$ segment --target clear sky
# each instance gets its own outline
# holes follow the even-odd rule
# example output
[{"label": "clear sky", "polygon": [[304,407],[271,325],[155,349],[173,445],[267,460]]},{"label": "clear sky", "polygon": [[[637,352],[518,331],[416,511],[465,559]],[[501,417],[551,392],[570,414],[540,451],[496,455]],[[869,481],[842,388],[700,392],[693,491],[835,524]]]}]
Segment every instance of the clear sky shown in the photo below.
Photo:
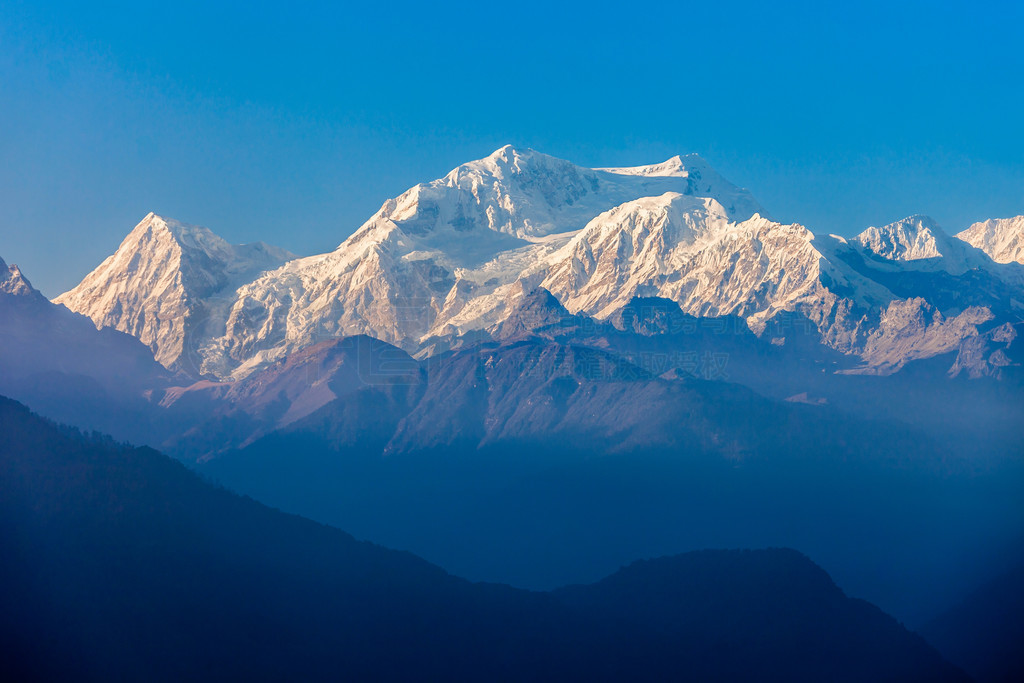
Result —
[{"label": "clear sky", "polygon": [[741,2],[575,4],[510,2],[438,3],[337,3],[97,2],[60,4],[6,0],[0,4],[0,257],[17,264],[50,297],[73,285],[105,257],[148,210],[210,228],[232,242],[263,240],[305,255],[334,248],[389,197],[512,142],[590,166],[652,164],[678,153],[699,152],[726,177],[750,189],[778,220],[801,222],[816,231],[850,234],[915,213],[928,213],[953,233],[983,218],[1024,214],[1024,2],[825,3]]}]

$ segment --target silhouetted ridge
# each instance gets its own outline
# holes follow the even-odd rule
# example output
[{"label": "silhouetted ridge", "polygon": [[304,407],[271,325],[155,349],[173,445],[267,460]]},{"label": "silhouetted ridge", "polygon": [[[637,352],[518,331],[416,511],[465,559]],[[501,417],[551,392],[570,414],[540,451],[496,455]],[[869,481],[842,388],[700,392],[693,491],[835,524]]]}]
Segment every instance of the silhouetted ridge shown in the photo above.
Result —
[{"label": "silhouetted ridge", "polygon": [[947,657],[973,676],[981,683],[1008,683],[1024,680],[1024,565],[1020,565],[981,586],[962,602],[936,618],[922,628],[921,633]]}]

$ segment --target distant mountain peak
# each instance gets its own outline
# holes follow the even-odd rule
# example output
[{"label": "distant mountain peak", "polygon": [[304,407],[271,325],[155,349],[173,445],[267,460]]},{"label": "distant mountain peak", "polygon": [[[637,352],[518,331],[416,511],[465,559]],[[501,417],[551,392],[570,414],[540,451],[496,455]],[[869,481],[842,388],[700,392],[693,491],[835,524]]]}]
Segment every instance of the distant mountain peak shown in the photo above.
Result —
[{"label": "distant mountain peak", "polygon": [[559,174],[583,169],[568,161],[525,147],[517,147],[510,144],[506,144],[483,158],[461,164],[451,171],[443,180],[457,180],[467,173],[479,173],[492,174],[499,179],[509,179],[517,176],[526,177],[536,175]]},{"label": "distant mountain peak", "polygon": [[523,147],[518,147],[512,144],[506,144],[497,149],[485,158],[491,161],[509,163],[520,158],[527,158],[539,155],[545,157],[549,156],[541,154],[529,148]]},{"label": "distant mountain peak", "polygon": [[277,267],[294,256],[283,250],[262,244],[232,245],[206,228],[183,223],[149,212],[129,233],[115,251],[73,289],[53,300],[91,318],[98,327],[112,327],[137,337],[151,348],[159,361],[169,368],[180,368],[187,353],[197,351],[185,342],[194,328],[217,323],[217,309],[202,303],[217,297],[230,296],[238,286],[266,270]]},{"label": "distant mountain peak", "polygon": [[1002,219],[992,219],[972,224],[969,228],[957,234],[957,238],[983,251],[994,261],[998,263],[1014,263],[1024,264],[1024,215]]},{"label": "distant mountain peak", "polygon": [[149,233],[168,235],[182,249],[205,252],[208,256],[228,261],[238,261],[239,251],[250,253],[265,253],[269,259],[283,261],[292,260],[296,256],[283,249],[261,242],[232,245],[209,229],[205,227],[189,224],[149,212],[126,237],[121,246],[132,245]]},{"label": "distant mountain peak", "polygon": [[631,167],[609,167],[594,169],[620,175],[629,175],[653,177],[686,177],[695,171],[700,174],[706,171],[713,171],[709,163],[696,153],[692,153],[684,155],[676,155],[661,163]]},{"label": "distant mountain peak", "polygon": [[18,266],[14,264],[9,265],[0,258],[0,293],[14,296],[43,298],[41,293],[33,287],[29,280],[24,275]]},{"label": "distant mountain peak", "polygon": [[133,228],[129,235],[136,234],[146,231],[148,229],[154,229],[165,230],[177,239],[190,235],[197,234],[214,235],[208,229],[197,226],[182,223],[172,218],[167,218],[151,211]]},{"label": "distant mountain peak", "polygon": [[862,246],[882,258],[898,261],[911,261],[923,259],[938,258],[949,255],[950,247],[950,238],[932,218],[919,213],[881,227],[870,227],[855,238]]},{"label": "distant mountain peak", "polygon": [[506,317],[493,329],[492,336],[496,339],[507,340],[566,325],[574,318],[550,291],[541,287],[527,290],[521,281],[517,281],[511,288],[506,298]]}]

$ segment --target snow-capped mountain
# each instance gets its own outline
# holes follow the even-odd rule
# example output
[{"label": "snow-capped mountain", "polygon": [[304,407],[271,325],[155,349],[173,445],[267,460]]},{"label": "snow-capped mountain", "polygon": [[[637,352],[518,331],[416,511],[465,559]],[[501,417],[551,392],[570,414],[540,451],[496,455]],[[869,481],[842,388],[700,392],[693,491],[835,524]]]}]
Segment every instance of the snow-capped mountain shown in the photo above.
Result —
[{"label": "snow-capped mountain", "polygon": [[332,252],[293,260],[264,246],[246,255],[207,232],[148,215],[119,249],[78,287],[57,300],[103,324],[128,331],[152,346],[166,366],[181,366],[183,355],[194,349],[196,366],[204,375],[240,378],[297,350],[328,339],[365,333],[421,357],[455,346],[453,340],[494,336],[518,300],[539,288],[547,289],[569,312],[607,320],[637,296],[674,300],[685,313],[696,316],[740,316],[759,334],[783,311],[810,320],[827,346],[862,358],[865,371],[892,371],[911,359],[950,351],[1024,298],[1019,286],[979,249],[948,236],[929,218],[917,216],[866,231],[853,240],[815,234],[802,225],[775,223],[748,192],[726,181],[697,155],[673,158],[661,164],[629,168],[588,169],[537,152],[505,146],[486,158],[459,166],[443,178],[414,187],[390,201]]},{"label": "snow-capped mountain", "polygon": [[778,224],[757,214],[744,221],[733,222],[719,204],[712,199],[695,200],[669,194],[630,202],[599,216],[567,245],[550,259],[542,285],[562,300],[570,311],[581,310],[602,319],[624,306],[634,296],[656,296],[677,301],[685,312],[700,316],[738,315],[763,319],[776,309],[800,299],[817,286],[821,255],[812,243],[814,236],[803,226]]},{"label": "snow-capped mountain", "polygon": [[26,297],[32,299],[45,299],[41,293],[35,289],[21,271],[18,266],[13,264],[9,265],[0,257],[0,294],[9,296]]},{"label": "snow-capped mountain", "polygon": [[[550,291],[571,311],[605,318],[636,296],[661,296],[677,300],[685,311],[697,315],[743,314],[756,324],[820,290],[821,255],[811,243],[815,237],[802,226],[772,223],[748,193],[723,180],[698,157],[675,158],[657,166],[586,170],[535,152],[504,147],[485,159],[457,168],[444,179],[416,187],[384,205],[380,212],[331,254],[296,260],[240,289],[224,336],[207,347],[208,369],[222,373],[241,363],[236,375],[325,337],[365,333],[419,354],[431,352],[431,341],[495,328],[518,297],[540,286]],[[861,286],[858,302],[866,309],[894,298],[882,287]],[[835,276],[844,283],[862,280],[852,270]]]},{"label": "snow-capped mountain", "polygon": [[129,333],[149,345],[158,361],[170,368],[194,370],[190,353],[194,336],[204,338],[211,333],[206,330],[223,328],[223,310],[238,286],[253,279],[259,273],[295,257],[284,250],[261,243],[232,246],[206,228],[188,225],[150,213],[127,236],[116,251],[74,288],[54,301],[90,317],[98,327],[111,327]]},{"label": "snow-capped mountain", "polygon": [[313,342],[342,335],[367,334],[415,352],[431,337],[459,334],[498,322],[509,287],[565,244],[600,213],[639,198],[671,192],[681,196],[714,198],[722,214],[735,221],[763,211],[749,194],[726,181],[697,156],[676,157],[660,165],[623,169],[587,169],[530,150],[520,151],[507,145],[486,158],[460,166],[440,180],[414,187],[401,196],[384,203],[381,210],[332,253],[295,260],[241,288],[229,315],[225,334],[204,348],[205,370],[220,375],[241,374]]},{"label": "snow-capped mountain", "polygon": [[998,263],[1013,263],[1024,264],[1024,215],[1015,217],[1003,219],[992,219],[974,224],[965,230],[957,234],[956,237],[981,250]]},{"label": "snow-capped mountain", "polygon": [[954,239],[945,233],[934,220],[927,216],[914,215],[881,227],[870,227],[853,239],[874,256],[887,260],[909,263],[918,268],[939,268],[959,274],[971,267],[969,250],[963,242]]},{"label": "snow-capped mountain", "polygon": [[[915,215],[879,228],[870,227],[852,240],[854,244],[859,244],[874,268],[879,268],[881,263],[890,262],[895,266],[890,271],[945,272],[958,277],[970,271],[983,272],[996,276],[1016,289],[1024,288],[1024,270],[1008,256],[1013,250],[1013,235],[1016,229],[1024,230],[1024,219],[1018,227],[1013,224],[1014,219],[977,224],[955,236],[950,236],[929,216]],[[1002,260],[993,258],[993,254],[999,254]]]}]

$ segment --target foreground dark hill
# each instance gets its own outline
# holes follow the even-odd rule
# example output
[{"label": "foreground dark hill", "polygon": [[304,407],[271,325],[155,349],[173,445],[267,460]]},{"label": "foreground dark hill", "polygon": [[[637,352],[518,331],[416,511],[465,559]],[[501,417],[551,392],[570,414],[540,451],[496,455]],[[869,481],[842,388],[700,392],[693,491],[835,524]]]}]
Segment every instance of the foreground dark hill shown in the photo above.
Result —
[{"label": "foreground dark hill", "polygon": [[[694,672],[693,680],[832,680],[832,676],[847,680],[875,680],[877,662],[863,660],[845,663],[842,673],[828,674],[833,640],[837,634],[829,628],[819,632],[820,621],[811,615],[842,614],[854,624],[875,623],[871,632],[853,628],[846,632],[847,644],[874,651],[883,661],[900,656],[896,642],[905,629],[893,620],[879,621],[881,610],[867,602],[846,598],[825,571],[796,551],[782,549],[767,551],[697,551],[676,556],[636,562],[595,584],[562,588],[553,592],[554,596],[597,624],[599,647],[627,649],[631,661],[615,671],[615,677],[630,678],[629,666],[670,651],[679,671]],[[794,660],[768,642],[766,628],[802,644],[800,655]],[[749,662],[730,659],[734,652],[755,652],[760,666],[752,672]],[[714,669],[693,670],[687,663],[714,661]],[[908,680],[919,678],[919,673],[907,669],[902,675]],[[606,620],[614,614],[614,626]]]},{"label": "foreground dark hill", "polygon": [[977,589],[962,602],[925,625],[921,630],[922,634],[951,660],[960,665],[980,682],[1007,683],[1024,680],[1024,565],[1019,565]]},{"label": "foreground dark hill", "polygon": [[0,399],[0,542],[2,670],[5,680],[121,680],[501,679],[898,680],[967,680],[922,640],[867,603],[846,598],[824,572],[796,551],[709,551],[633,565],[598,584],[543,594],[462,581],[415,557],[357,541],[340,531],[278,512],[205,483],[182,466],[152,450],[131,448],[58,427],[8,399]]}]

